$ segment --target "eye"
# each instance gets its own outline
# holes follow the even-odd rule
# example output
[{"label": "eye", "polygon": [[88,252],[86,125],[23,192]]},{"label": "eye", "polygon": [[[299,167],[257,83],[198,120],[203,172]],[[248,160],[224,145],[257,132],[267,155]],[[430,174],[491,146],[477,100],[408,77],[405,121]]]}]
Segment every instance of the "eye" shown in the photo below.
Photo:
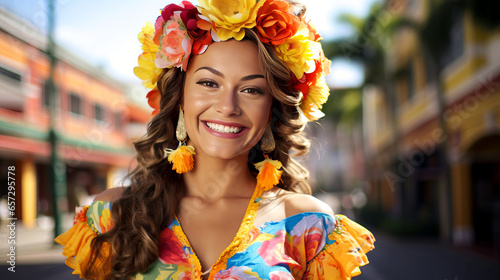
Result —
[{"label": "eye", "polygon": [[218,85],[215,81],[211,80],[201,80],[196,83],[198,84],[206,87],[213,88],[217,88],[218,86]]},{"label": "eye", "polygon": [[241,91],[247,93],[252,94],[258,94],[262,95],[263,93],[263,92],[260,88],[252,87],[248,87],[250,88],[246,88]]}]

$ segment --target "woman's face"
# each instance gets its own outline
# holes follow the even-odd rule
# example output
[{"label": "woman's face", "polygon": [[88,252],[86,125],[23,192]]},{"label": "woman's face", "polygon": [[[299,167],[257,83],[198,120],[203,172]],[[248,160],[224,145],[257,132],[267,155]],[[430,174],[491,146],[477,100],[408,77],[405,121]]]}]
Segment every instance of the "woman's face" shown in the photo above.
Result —
[{"label": "woman's face", "polygon": [[257,46],[249,41],[240,41],[230,40],[224,42],[212,43],[204,53],[191,58],[186,74],[184,87],[183,106],[186,130],[189,137],[189,143],[196,148],[196,153],[224,159],[230,159],[245,154],[260,140],[269,120],[273,97],[271,95],[259,63]]}]

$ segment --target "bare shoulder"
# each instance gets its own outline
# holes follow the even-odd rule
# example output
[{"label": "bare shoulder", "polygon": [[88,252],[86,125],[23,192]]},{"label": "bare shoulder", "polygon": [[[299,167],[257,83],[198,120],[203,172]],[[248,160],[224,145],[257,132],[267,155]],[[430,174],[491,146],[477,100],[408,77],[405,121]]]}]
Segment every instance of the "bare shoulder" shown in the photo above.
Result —
[{"label": "bare shoulder", "polygon": [[312,196],[307,194],[302,194],[295,193],[287,195],[287,196],[284,202],[285,204],[285,208],[286,216],[288,217],[302,213],[309,212],[316,212],[328,214],[333,216],[334,215],[333,211],[330,206],[329,206],[324,202]]},{"label": "bare shoulder", "polygon": [[94,199],[94,201],[115,201],[121,198],[124,191],[125,191],[125,187],[115,187],[106,190],[97,195]]}]

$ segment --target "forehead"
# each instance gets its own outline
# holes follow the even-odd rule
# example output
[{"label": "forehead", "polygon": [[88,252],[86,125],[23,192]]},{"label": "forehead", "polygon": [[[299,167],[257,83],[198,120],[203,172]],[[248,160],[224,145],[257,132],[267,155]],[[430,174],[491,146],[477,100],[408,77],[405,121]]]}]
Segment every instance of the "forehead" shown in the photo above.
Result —
[{"label": "forehead", "polygon": [[247,40],[243,41],[230,40],[222,42],[213,42],[203,54],[193,56],[188,66],[188,73],[196,71],[200,67],[211,67],[216,69],[224,74],[240,74],[244,75],[249,73],[254,74],[262,74],[263,72],[260,65],[258,54],[258,48],[256,44]]}]

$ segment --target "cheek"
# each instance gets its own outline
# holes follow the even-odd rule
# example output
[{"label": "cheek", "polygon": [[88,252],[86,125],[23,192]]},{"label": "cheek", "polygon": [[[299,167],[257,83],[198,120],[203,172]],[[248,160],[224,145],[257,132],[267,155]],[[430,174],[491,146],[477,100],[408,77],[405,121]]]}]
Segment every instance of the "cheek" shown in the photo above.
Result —
[{"label": "cheek", "polygon": [[190,92],[188,87],[184,90],[183,103],[182,109],[184,110],[185,125],[188,135],[190,135],[194,128],[195,122],[197,118],[198,112],[200,111],[199,107],[200,105],[193,94]]},{"label": "cheek", "polygon": [[271,97],[261,104],[262,105],[255,108],[258,109],[258,112],[256,112],[256,116],[257,114],[260,116],[259,119],[267,124],[270,120],[272,113],[271,111],[272,109],[273,98]]},{"label": "cheek", "polygon": [[203,112],[205,106],[204,106],[203,102],[190,100],[185,98],[185,102],[183,107],[184,113],[185,123],[186,129],[189,136],[189,132],[196,128],[196,127],[198,120],[199,115]]},{"label": "cheek", "polygon": [[251,106],[251,109],[250,116],[252,116],[254,125],[258,128],[258,130],[257,134],[261,136],[264,132],[268,124],[269,124],[271,112],[271,106],[272,100],[270,101],[263,102],[260,104]]}]

